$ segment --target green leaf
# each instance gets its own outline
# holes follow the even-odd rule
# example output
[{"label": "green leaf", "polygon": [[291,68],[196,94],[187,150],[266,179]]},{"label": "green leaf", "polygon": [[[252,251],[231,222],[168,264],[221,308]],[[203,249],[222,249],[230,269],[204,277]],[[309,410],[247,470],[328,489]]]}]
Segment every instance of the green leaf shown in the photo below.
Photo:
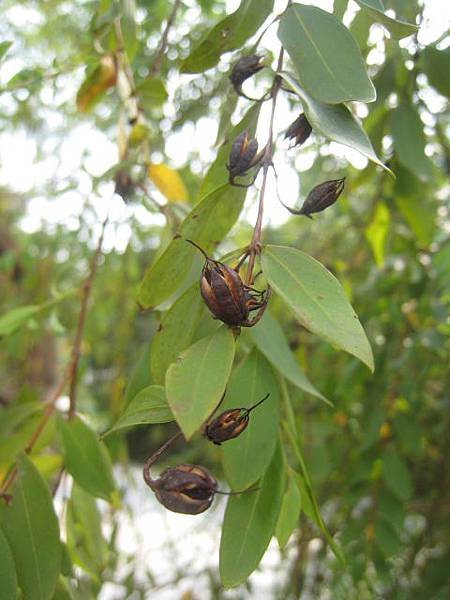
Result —
[{"label": "green leaf", "polygon": [[182,64],[180,71],[184,73],[200,73],[216,65],[223,53],[240,48],[259,28],[270,14],[273,7],[273,0],[241,0],[238,10],[228,16],[211,29],[206,35],[194,48]]},{"label": "green leaf", "polygon": [[284,476],[283,459],[279,444],[270,465],[257,490],[229,498],[224,518],[220,548],[220,574],[222,582],[225,588],[234,587],[244,582],[247,578],[257,567],[262,558],[274,532],[282,498]]},{"label": "green leaf", "polygon": [[108,546],[103,536],[101,524],[101,516],[94,498],[74,483],[69,501],[67,505],[66,521],[67,545],[72,560],[88,572],[94,575],[102,572],[107,567],[108,555]]},{"label": "green leaf", "polygon": [[139,355],[139,357],[132,370],[131,375],[126,387],[123,401],[124,405],[128,405],[135,396],[143,389],[153,384],[154,383],[149,372],[150,348],[147,343]]},{"label": "green leaf", "polygon": [[386,557],[392,556],[394,554],[399,550],[401,543],[397,535],[391,526],[387,523],[380,519],[379,518],[376,522],[374,527],[375,541]]},{"label": "green leaf", "polygon": [[246,194],[234,194],[230,184],[225,184],[209,193],[193,208],[180,227],[179,233],[175,236],[167,248],[148,269],[145,274],[139,290],[138,301],[144,308],[152,308],[160,304],[174,293],[183,281],[192,263],[197,250],[187,243],[185,239],[192,239],[208,251],[225,236],[234,224],[240,214]]},{"label": "green leaf", "polygon": [[132,62],[137,52],[139,45],[139,40],[136,29],[136,4],[135,0],[121,0],[122,17],[120,23],[123,36],[125,50],[129,61]]},{"label": "green leaf", "polygon": [[13,404],[0,409],[0,436],[4,438],[30,417],[36,413],[42,411],[42,403],[38,402],[27,402],[19,404]]},{"label": "green leaf", "polygon": [[333,13],[338,19],[342,20],[347,9],[348,1],[349,0],[334,0],[333,5]]},{"label": "green leaf", "polygon": [[378,202],[372,219],[365,231],[366,237],[371,247],[377,267],[380,268],[384,267],[385,242],[389,227],[390,219],[390,213],[386,206],[383,202]]},{"label": "green leaf", "polygon": [[429,83],[441,94],[449,98],[450,98],[450,46],[449,46],[443,50],[439,50],[434,46],[428,46],[421,50],[419,59],[421,62],[422,69],[427,76]]},{"label": "green leaf", "polygon": [[42,307],[38,305],[30,305],[28,306],[22,306],[9,311],[0,317],[0,339],[15,332],[18,329],[26,324],[31,319],[33,315],[40,311]]},{"label": "green leaf", "polygon": [[54,593],[61,565],[61,548],[58,521],[54,511],[51,495],[46,483],[27,456],[23,453],[18,460],[18,475],[12,490],[13,498],[10,504],[6,506],[0,506],[0,524],[9,544],[16,565],[21,566],[17,571],[18,583],[25,597],[35,600],[49,600]]},{"label": "green leaf", "polygon": [[0,590],[0,600],[15,600],[17,596],[16,592],[17,584],[16,570],[14,560],[14,559],[8,542],[0,527],[0,583],[1,581]]},{"label": "green leaf", "polygon": [[157,106],[159,106],[167,99],[168,95],[164,84],[160,79],[152,78],[148,78],[137,85],[136,90],[137,95],[139,96],[144,109],[149,110]]},{"label": "green leaf", "polygon": [[0,42],[0,59],[1,61],[13,43],[12,41],[2,41],[4,42]]},{"label": "green leaf", "polygon": [[231,487],[237,491],[245,489],[255,482],[263,475],[271,461],[277,443],[278,421],[278,386],[272,370],[264,357],[255,348],[244,360],[234,374],[228,387],[225,400],[218,413],[230,408],[248,408],[257,403],[269,392],[271,396],[251,413],[248,426],[237,438],[225,442],[222,447],[222,456],[225,475]]},{"label": "green leaf", "polygon": [[395,169],[397,177],[394,189],[394,193],[395,203],[418,241],[419,245],[426,248],[430,245],[433,239],[436,226],[437,210],[436,201],[430,197],[428,189],[426,185],[415,177],[410,171],[400,165]]},{"label": "green leaf", "polygon": [[249,334],[255,344],[259,350],[272,364],[276,369],[292,383],[302,390],[319,398],[328,403],[330,402],[323,396],[320,393],[307,378],[301,368],[291,350],[282,328],[269,311],[266,311],[263,318],[257,326],[249,329]]},{"label": "green leaf", "polygon": [[143,389],[135,396],[122,414],[112,428],[105,433],[103,437],[113,432],[121,429],[144,424],[166,423],[175,420],[169,408],[165,396],[164,387],[156,385],[152,385]]},{"label": "green leaf", "polygon": [[233,362],[235,350],[235,343],[233,334],[227,327],[221,326],[214,335],[202,339],[180,354],[177,362],[172,364],[167,371],[166,378],[166,392],[169,405],[186,439],[190,439],[206,420],[220,400],[225,390]]},{"label": "green leaf", "polygon": [[296,479],[301,495],[302,510],[317,526],[322,532],[328,543],[336,556],[342,564],[345,564],[345,560],[340,548],[329,532],[322,518],[317,501],[315,497],[307,467],[303,456],[298,437],[294,414],[286,383],[284,379],[280,377],[280,382],[284,407],[286,415],[286,419],[283,423],[283,428],[286,434],[287,439],[293,451],[299,466],[300,474],[292,472],[293,477]]},{"label": "green leaf", "polygon": [[58,429],[61,437],[65,467],[79,485],[92,495],[111,501],[115,488],[111,463],[108,453],[103,443],[98,440],[94,431],[77,416],[67,421],[60,417],[57,421]]},{"label": "green leaf", "polygon": [[293,4],[282,15],[278,32],[279,38],[294,64],[303,88],[316,99],[324,103],[335,104],[351,100],[359,100],[363,102],[370,102],[376,99],[375,89],[368,76],[363,58],[357,45],[351,34],[337,17],[316,7],[297,4]]},{"label": "green leaf", "polygon": [[288,486],[284,494],[280,512],[276,527],[276,535],[280,548],[284,548],[289,540],[292,533],[298,524],[301,510],[301,494],[294,476],[290,475],[288,483]]},{"label": "green leaf", "polygon": [[408,500],[411,496],[413,490],[411,476],[407,467],[398,454],[392,449],[388,449],[382,454],[383,477],[386,487],[398,498],[402,500]]},{"label": "green leaf", "polygon": [[410,104],[402,104],[391,113],[391,130],[396,156],[401,163],[421,180],[427,181],[433,178],[433,173],[432,162],[424,153],[426,140],[423,130],[424,126],[415,108]]},{"label": "green leaf", "polygon": [[329,140],[342,144],[356,150],[373,162],[392,174],[392,173],[381,161],[376,154],[369,138],[361,125],[348,108],[343,104],[330,105],[317,101],[304,91],[297,81],[290,73],[282,72],[281,74],[286,81],[299,97],[301,99],[304,111],[313,129],[321,134]]},{"label": "green leaf", "polygon": [[359,6],[377,22],[381,23],[391,34],[394,39],[400,39],[411,35],[417,32],[418,28],[416,25],[400,20],[389,17],[384,12],[384,7],[380,0],[355,0]]},{"label": "green leaf", "polygon": [[199,283],[195,284],[182,294],[163,317],[160,326],[152,338],[150,358],[150,368],[153,379],[157,384],[163,384],[168,366],[175,361],[179,353],[187,348],[191,343],[196,329],[205,306],[199,290]]},{"label": "green leaf", "polygon": [[324,266],[308,255],[294,248],[278,246],[268,246],[263,249],[262,260],[262,269],[271,286],[293,311],[301,325],[331,343],[341,348],[360,359],[373,371],[374,367],[372,351],[364,331],[339,282]]}]

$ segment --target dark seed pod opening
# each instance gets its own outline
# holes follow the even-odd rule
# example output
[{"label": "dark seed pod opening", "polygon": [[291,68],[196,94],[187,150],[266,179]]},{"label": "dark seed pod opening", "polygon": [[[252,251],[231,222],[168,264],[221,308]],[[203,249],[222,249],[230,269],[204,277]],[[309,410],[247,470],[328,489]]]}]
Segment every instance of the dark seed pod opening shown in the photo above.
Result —
[{"label": "dark seed pod opening", "polygon": [[240,175],[244,175],[247,171],[247,170],[253,166],[255,157],[258,149],[258,143],[256,139],[250,137],[247,131],[245,131],[238,136],[237,136],[233,142],[229,156],[228,164],[226,165],[231,177],[233,178]]},{"label": "dark seed pod opening", "polygon": [[264,67],[263,61],[264,57],[260,55],[252,54],[240,58],[233,67],[229,78],[237,94],[241,94],[241,87],[245,80],[251,77]]},{"label": "dark seed pod opening", "polygon": [[279,200],[285,208],[292,214],[298,215],[302,215],[313,218],[309,215],[323,211],[327,208],[335,203],[343,191],[345,182],[345,178],[327,181],[316,186],[310,191],[301,208],[299,209],[292,209]]},{"label": "dark seed pod opening", "polygon": [[220,445],[224,442],[238,437],[246,428],[249,422],[249,416],[251,411],[261,404],[270,396],[269,392],[265,397],[250,408],[242,408],[232,409],[225,411],[206,425],[204,435],[216,445]]},{"label": "dark seed pod opening", "polygon": [[200,514],[209,508],[213,500],[217,487],[217,482],[204,467],[196,465],[182,464],[175,467],[166,469],[159,478],[153,481],[151,486],[159,502],[169,510],[179,513],[186,514]]},{"label": "dark seed pod opening", "polygon": [[288,128],[285,133],[284,139],[289,139],[292,143],[292,147],[301,146],[309,137],[312,131],[312,127],[303,112]]}]

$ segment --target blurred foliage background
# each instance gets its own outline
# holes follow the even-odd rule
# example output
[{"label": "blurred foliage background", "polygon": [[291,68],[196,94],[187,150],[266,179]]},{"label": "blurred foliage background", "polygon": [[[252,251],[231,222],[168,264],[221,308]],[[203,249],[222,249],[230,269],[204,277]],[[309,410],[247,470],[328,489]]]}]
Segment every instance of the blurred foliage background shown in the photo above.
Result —
[{"label": "blurred foliage background", "polygon": [[[283,576],[269,578],[266,598],[342,598],[448,599],[450,497],[449,375],[450,223],[448,210],[450,161],[448,98],[450,94],[450,32],[412,36],[398,44],[351,2],[346,17],[366,59],[379,96],[366,110],[356,107],[378,154],[396,174],[396,179],[314,134],[301,150],[289,148],[279,137],[275,163],[291,177],[279,187],[286,202],[298,206],[297,188],[302,195],[315,184],[343,173],[347,177],[346,192],[335,206],[312,221],[293,216],[285,220],[275,196],[269,200],[264,242],[293,244],[321,261],[341,280],[374,348],[376,369],[373,375],[357,360],[328,346],[299,326],[275,300],[271,308],[283,324],[292,349],[315,386],[335,404],[332,409],[316,399],[293,391],[304,451],[326,523],[342,545],[348,561],[344,571],[303,515],[285,550],[273,560]],[[158,74],[166,91],[156,85],[142,94],[138,110],[109,84],[80,103],[80,87],[113,47],[115,17],[121,16],[122,34],[137,88],[148,76],[172,4],[161,0],[136,1],[3,0],[0,38],[13,46],[0,45],[0,137],[2,164],[0,198],[0,314],[24,304],[41,307],[0,341],[0,471],[4,474],[35,428],[42,402],[54,388],[70,352],[79,306],[80,288],[105,215],[109,212],[104,254],[94,284],[81,351],[78,408],[101,433],[110,426],[136,392],[150,383],[148,351],[163,309],[141,313],[134,297],[145,268],[169,241],[173,228],[195,201],[202,178],[234,109],[233,123],[249,104],[234,97],[227,76],[233,56],[227,53],[216,68],[197,76],[179,74],[178,66],[200,35],[226,13],[226,4],[212,0],[182,1]],[[185,590],[184,598],[256,598],[253,578],[236,592],[222,592],[212,568],[199,596],[189,552],[172,580],[148,565],[144,574],[135,569],[133,555],[117,545],[118,516],[74,492],[71,497],[72,529],[83,502],[92,522],[69,547],[81,573],[77,597],[129,598],[175,596]],[[129,493],[143,485],[129,474],[169,435],[172,425],[137,428],[105,440]],[[149,158],[175,168],[187,189],[189,202],[169,202],[148,180],[142,191],[142,161]],[[55,479],[61,461],[52,418],[33,453],[33,461],[51,482]],[[411,0],[386,0],[385,7],[426,29],[439,5]],[[247,244],[254,216],[254,192],[249,193],[245,213],[218,253]],[[175,450],[183,461],[200,461],[220,475],[215,449],[200,441]],[[298,101],[286,94],[278,131],[289,124],[300,110]],[[131,519],[143,506],[126,498],[122,509]],[[264,91],[269,76],[264,71],[257,76],[252,93]],[[268,52],[278,52],[277,40],[269,34],[261,42]],[[195,337],[200,338],[209,327],[205,316]],[[344,13],[348,3],[336,0],[334,9]]]}]

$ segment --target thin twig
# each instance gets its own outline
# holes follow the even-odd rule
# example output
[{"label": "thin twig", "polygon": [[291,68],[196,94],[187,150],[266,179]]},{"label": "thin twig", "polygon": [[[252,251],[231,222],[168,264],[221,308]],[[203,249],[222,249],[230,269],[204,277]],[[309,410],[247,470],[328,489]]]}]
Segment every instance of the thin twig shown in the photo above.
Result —
[{"label": "thin twig", "polygon": [[[26,454],[30,454],[56,408],[56,403],[68,383],[70,384],[70,404],[68,414],[72,417],[76,408],[76,378],[80,348],[85,320],[87,311],[87,307],[93,280],[97,268],[97,264],[101,249],[105,229],[108,218],[103,223],[100,238],[90,264],[90,269],[86,279],[83,285],[80,311],[73,345],[69,362],[57,387],[50,398],[45,407],[42,415],[37,425],[24,450]],[[6,497],[6,492],[15,480],[18,471],[17,464],[14,464],[4,480],[0,492],[0,496]]]},{"label": "thin twig", "polygon": [[149,77],[153,77],[157,73],[159,69],[167,46],[168,40],[168,35],[170,30],[174,23],[176,16],[178,10],[181,4],[181,0],[175,0],[173,6],[171,13],[167,21],[166,26],[163,33],[160,44],[149,69]]},{"label": "thin twig", "polygon": [[79,360],[81,343],[84,327],[87,311],[88,303],[92,287],[92,283],[96,273],[98,264],[99,257],[101,253],[104,235],[108,220],[108,216],[103,222],[101,232],[96,249],[91,259],[89,271],[88,275],[84,282],[82,290],[81,306],[70,360],[71,370],[69,376],[70,385],[69,398],[69,408],[68,415],[70,419],[76,413],[76,396],[77,378],[78,364]]},{"label": "thin twig", "polygon": [[[254,266],[256,257],[259,252],[262,230],[262,222],[266,187],[268,171],[272,164],[273,152],[273,127],[277,96],[281,85],[281,77],[276,75],[273,82],[271,91],[272,105],[269,127],[268,141],[265,148],[265,152],[262,161],[263,177],[259,200],[258,214],[249,249],[249,259],[246,276],[246,281],[247,285],[251,285]],[[281,48],[278,59],[277,72],[282,71],[282,66],[284,53],[284,49]]]}]

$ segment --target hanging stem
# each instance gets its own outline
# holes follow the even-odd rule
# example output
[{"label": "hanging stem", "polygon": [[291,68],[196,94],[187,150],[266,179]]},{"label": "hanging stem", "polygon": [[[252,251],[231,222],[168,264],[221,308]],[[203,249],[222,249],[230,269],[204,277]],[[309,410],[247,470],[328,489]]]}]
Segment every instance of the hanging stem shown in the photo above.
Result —
[{"label": "hanging stem", "polygon": [[181,431],[179,431],[168,440],[157,450],[148,458],[143,468],[143,476],[144,480],[149,487],[153,488],[153,480],[150,474],[150,469],[153,465],[172,443],[178,439],[181,435]]},{"label": "hanging stem", "polygon": [[[273,82],[271,90],[271,95],[272,103],[268,137],[264,155],[262,159],[262,163],[263,177],[259,200],[258,213],[257,218],[249,248],[249,259],[245,281],[247,285],[251,285],[256,257],[259,254],[262,231],[262,224],[266,186],[268,171],[272,164],[273,152],[273,127],[277,96],[281,86],[281,77],[276,75]],[[284,51],[282,47],[278,56],[277,73],[282,69]]]}]

